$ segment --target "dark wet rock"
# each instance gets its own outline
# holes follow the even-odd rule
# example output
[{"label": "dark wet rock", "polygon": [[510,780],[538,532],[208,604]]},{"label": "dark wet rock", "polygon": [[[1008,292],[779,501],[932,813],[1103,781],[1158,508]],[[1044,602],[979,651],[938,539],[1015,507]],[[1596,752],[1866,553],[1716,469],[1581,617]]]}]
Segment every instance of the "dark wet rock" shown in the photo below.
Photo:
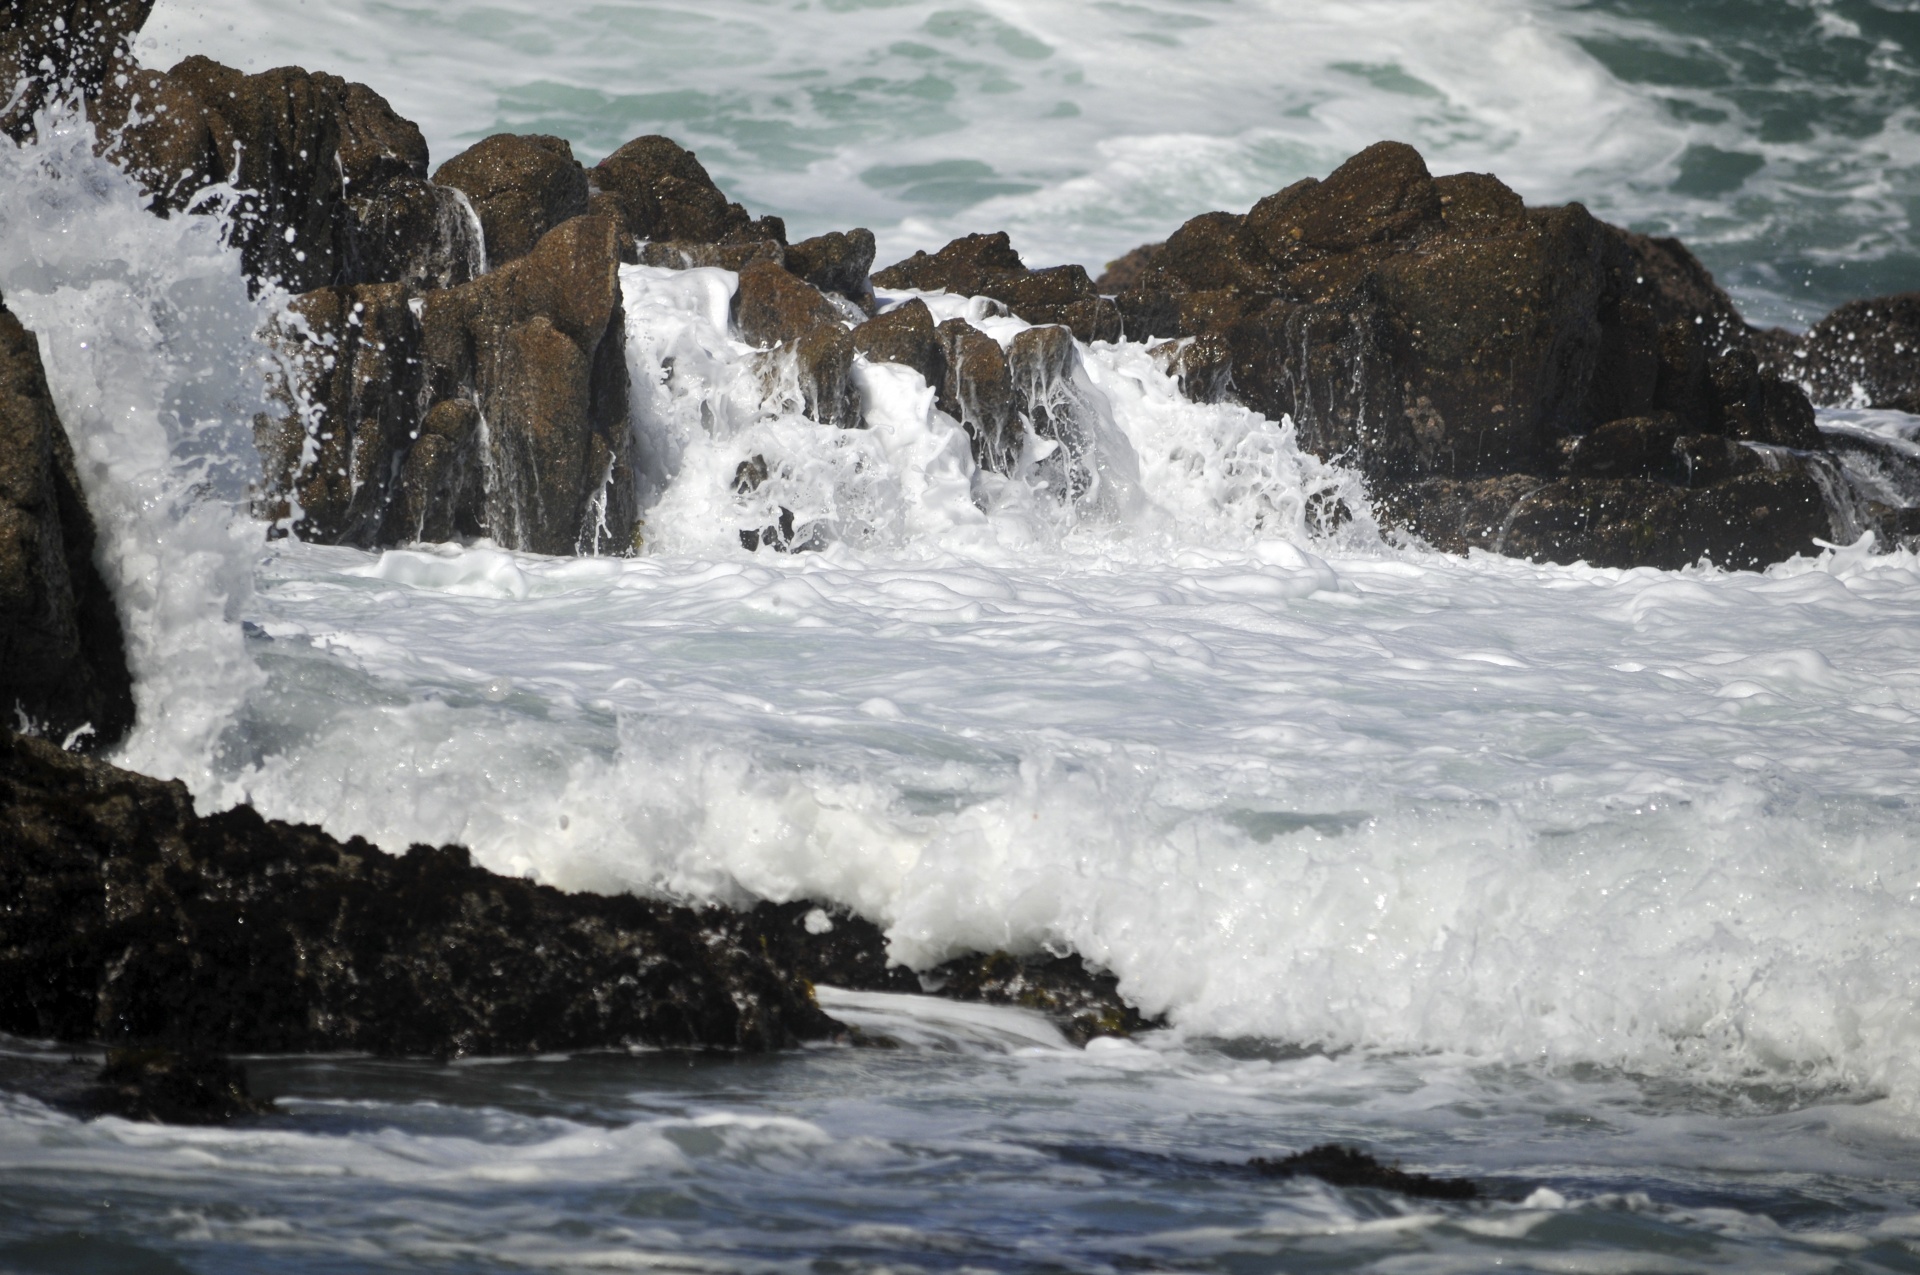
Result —
[{"label": "dark wet rock", "polygon": [[34,114],[62,96],[75,93],[95,98],[119,74],[134,66],[129,43],[144,25],[153,7],[152,0],[11,0],[0,14],[0,132],[22,141],[32,132]]},{"label": "dark wet rock", "polygon": [[1802,384],[1815,402],[1829,407],[1870,407],[1920,413],[1920,292],[1852,302],[1837,308],[1799,340],[1786,333],[1769,334],[1767,368]]},{"label": "dark wet rock", "polygon": [[589,215],[572,219],[547,234],[531,253],[463,286],[427,294],[421,316],[429,403],[457,400],[472,403],[487,424],[486,527],[502,544],[542,553],[626,551],[636,516],[627,456],[630,439],[624,312],[619,291],[617,229],[608,219]]},{"label": "dark wet rock", "polygon": [[292,353],[309,402],[319,413],[308,458],[309,422],[297,410],[256,422],[256,439],[272,494],[260,512],[276,521],[291,516],[290,494],[297,498],[303,516],[291,531],[305,541],[371,546],[382,543],[398,460],[414,445],[422,385],[421,332],[406,289],[397,283],[317,290],[296,299],[277,339]]},{"label": "dark wet rock", "polygon": [[842,906],[827,906],[804,900],[784,903],[763,902],[740,915],[741,942],[761,945],[775,963],[811,983],[864,991],[886,991],[918,994],[924,991],[920,978],[905,967],[888,961],[885,934],[877,925]]},{"label": "dark wet rock", "polygon": [[1361,1149],[1329,1143],[1277,1159],[1257,1157],[1249,1165],[1263,1176],[1280,1177],[1308,1176],[1343,1188],[1368,1188],[1389,1191],[1418,1198],[1453,1201],[1470,1201],[1482,1197],[1480,1187],[1471,1180],[1439,1177],[1405,1171],[1396,1165],[1385,1165]]},{"label": "dark wet rock", "polygon": [[1017,1006],[1042,1013],[1052,1020],[1073,1043],[1081,1045],[1100,1036],[1128,1036],[1165,1024],[1144,1017],[1119,995],[1115,976],[1089,967],[1077,954],[1062,957],[1040,954],[1017,956],[1001,950],[990,954],[966,956],[949,961],[926,973],[920,981],[928,993],[959,1001]]},{"label": "dark wet rock", "polygon": [[124,1048],[111,1051],[91,1090],[83,1097],[81,1105],[88,1115],[112,1115],[132,1120],[191,1125],[223,1124],[242,1117],[269,1114],[273,1104],[252,1098],[244,1067],[214,1053],[148,1048]]},{"label": "dark wet rock", "polygon": [[776,217],[752,218],[740,204],[728,201],[692,152],[662,136],[650,135],[630,141],[603,160],[592,172],[593,183],[620,212],[626,231],[637,240],[683,240],[708,243],[730,240],[771,239],[786,243],[784,224]]},{"label": "dark wet rock", "polygon": [[1084,376],[1080,369],[1080,357],[1071,332],[1061,325],[1038,325],[1019,332],[1007,347],[1007,360],[1015,397],[1016,409],[1025,426],[1035,437],[1057,443],[1058,447],[1038,461],[1036,471],[1046,481],[1050,489],[1067,498],[1076,499],[1094,486],[1095,478],[1085,459],[1091,448],[1096,426],[1095,412],[1082,387]]},{"label": "dark wet rock", "polygon": [[420,424],[419,437],[407,451],[395,484],[381,532],[382,543],[440,542],[481,537],[487,530],[485,471],[487,460],[482,444],[479,411],[470,401],[446,398],[429,409]]},{"label": "dark wet rock", "polygon": [[1689,469],[1675,450],[1682,430],[1677,416],[1665,412],[1652,415],[1626,418],[1602,425],[1572,441],[1566,472],[1575,477],[1624,478],[1649,478],[1686,483]]},{"label": "dark wet rock", "polygon": [[74,736],[75,746],[95,750],[117,743],[133,726],[135,711],[120,619],[112,597],[94,564],[95,527],[79,482],[74,454],[47,387],[36,338],[0,303],[0,721],[11,727],[24,722],[58,741]]},{"label": "dark wet rock", "polygon": [[354,1050],[386,1055],[452,1055],[602,1048],[629,1045],[750,1050],[780,1048],[834,1032],[804,984],[744,935],[738,913],[560,891],[478,869],[460,847],[418,847],[394,857],[358,839],[342,843],[314,828],[264,820],[249,807],[198,817],[186,789],[63,752],[43,741],[8,735],[0,741],[0,895],[0,1030],[30,1037],[146,1046],[193,1052]]},{"label": "dark wet rock", "polygon": [[764,261],[785,268],[788,251],[779,241],[771,239],[749,239],[719,243],[684,240],[650,241],[636,247],[636,259],[643,264],[672,269],[714,267],[738,272],[757,262]]},{"label": "dark wet rock", "polygon": [[937,402],[939,407],[960,422],[968,435],[976,462],[985,471],[1009,473],[1021,452],[1023,440],[1013,379],[1005,352],[996,341],[959,318],[940,323],[936,330],[944,356],[945,372]]},{"label": "dark wet rock", "polygon": [[832,232],[789,246],[784,260],[788,269],[817,289],[844,297],[870,313],[874,305],[873,285],[870,276],[876,248],[873,233],[863,227],[846,232]]},{"label": "dark wet rock", "polygon": [[[1533,209],[1490,174],[1432,177],[1413,148],[1390,142],[1367,148],[1322,181],[1306,180],[1262,200],[1248,214],[1206,213],[1129,259],[1118,300],[1131,338],[1182,338],[1164,357],[1191,398],[1235,398],[1271,417],[1291,417],[1306,450],[1356,466],[1399,513],[1446,544],[1488,543],[1555,558],[1585,534],[1555,533],[1519,549],[1504,518],[1514,491],[1546,490],[1557,479],[1643,479],[1699,489],[1705,473],[1730,471],[1726,447],[1694,446],[1694,466],[1674,451],[1678,439],[1714,436],[1806,451],[1823,448],[1810,405],[1698,261],[1678,241],[1635,235],[1598,221],[1579,205]],[[1805,539],[1780,521],[1783,505],[1751,482],[1712,497],[1647,491],[1684,523],[1740,493],[1768,498],[1763,512],[1734,515],[1739,527],[1711,540],[1717,561],[1739,560]],[[1581,525],[1611,527],[1628,518],[1612,493],[1575,502],[1592,514]],[[1669,546],[1703,539],[1674,525],[1652,539]],[[1625,549],[1608,533],[1609,562]],[[1427,495],[1444,507],[1421,512]],[[1656,526],[1669,514],[1647,511]]]},{"label": "dark wet rock", "polygon": [[951,242],[935,254],[919,252],[873,276],[874,285],[890,289],[941,290],[964,296],[988,296],[1004,302],[1014,313],[1034,324],[1063,324],[1082,340],[1116,340],[1122,333],[1120,310],[1097,289],[1082,266],[1072,265],[1028,271],[1005,232],[974,234]]},{"label": "dark wet rock", "polygon": [[[283,391],[287,410],[255,427],[269,483],[262,513],[284,518],[297,494],[305,516],[295,532],[305,539],[370,547],[419,538],[486,535],[509,547],[543,553],[627,552],[636,516],[627,457],[630,441],[624,312],[620,302],[616,229],[606,218],[582,215],[550,231],[533,251],[470,283],[417,296],[395,284],[316,290],[293,303],[299,322],[283,323],[275,337],[298,384]],[[303,400],[319,411],[312,422],[298,408]]]},{"label": "dark wet rock", "polygon": [[586,170],[578,163],[567,140],[547,135],[498,134],[485,139],[442,164],[432,177],[435,184],[460,190],[466,197],[482,225],[487,265],[497,267],[527,254],[551,229],[574,217],[588,213],[589,184]]},{"label": "dark wet rock", "polygon": [[177,207],[205,186],[230,179],[239,192],[234,201],[235,237],[250,275],[298,293],[329,285],[411,280],[441,286],[468,278],[478,264],[462,210],[450,191],[439,191],[427,182],[427,147],[419,130],[369,87],[326,74],[286,66],[251,76],[196,55],[168,71],[169,122],[147,134],[121,139],[114,153],[135,174],[178,173],[181,159],[199,151],[191,173],[155,186],[165,202]]},{"label": "dark wet rock", "polygon": [[1381,492],[1381,510],[1437,548],[1458,553],[1478,548],[1534,560],[1622,568],[1642,565],[1674,570],[1707,559],[1726,569],[1753,569],[1797,555],[1818,552],[1816,542],[1836,535],[1822,487],[1807,464],[1788,461],[1776,469],[1764,467],[1738,472],[1706,486],[1688,487],[1640,478],[1550,478],[1521,474],[1474,480],[1431,479]]},{"label": "dark wet rock", "polygon": [[854,349],[872,362],[901,364],[917,371],[928,385],[938,390],[942,389],[946,374],[946,358],[940,335],[925,303],[915,298],[855,327],[851,334]]}]

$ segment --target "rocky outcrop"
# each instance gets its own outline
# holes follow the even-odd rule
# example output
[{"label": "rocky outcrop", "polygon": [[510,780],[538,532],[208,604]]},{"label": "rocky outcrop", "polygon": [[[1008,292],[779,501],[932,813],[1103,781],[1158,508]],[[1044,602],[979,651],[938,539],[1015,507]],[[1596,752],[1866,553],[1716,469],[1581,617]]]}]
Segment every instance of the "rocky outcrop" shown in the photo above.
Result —
[{"label": "rocky outcrop", "polygon": [[1023,442],[1011,368],[999,343],[961,318],[941,323],[936,330],[943,354],[944,376],[939,385],[938,406],[961,423],[970,440],[976,463],[985,471],[1007,473],[1019,457]]},{"label": "rocky outcrop", "polygon": [[34,115],[60,96],[75,93],[94,98],[114,77],[133,65],[128,44],[149,17],[154,0],[12,0],[0,13],[0,117],[0,131],[20,141],[32,132]]},{"label": "rocky outcrop", "polygon": [[145,71],[104,96],[95,110],[112,157],[153,191],[159,212],[205,205],[204,190],[222,182],[238,193],[211,196],[233,216],[235,237],[250,276],[298,293],[325,286],[398,281],[421,287],[461,283],[479,270],[479,246],[468,213],[454,192],[427,181],[427,148],[420,131],[370,88],[326,74],[286,66],[250,76],[196,55],[161,75]]},{"label": "rocky outcrop", "polygon": [[1920,414],[1920,292],[1851,302],[1836,309],[1801,337],[1781,331],[1766,333],[1765,370],[1797,382],[1817,405],[1828,407],[1881,408]]},{"label": "rocky outcrop", "polygon": [[792,273],[824,293],[834,293],[851,301],[869,314],[874,310],[875,300],[870,272],[877,248],[872,231],[857,227],[847,232],[832,232],[789,246],[785,254],[785,264]]},{"label": "rocky outcrop", "polygon": [[117,743],[133,725],[135,712],[121,623],[110,593],[94,564],[95,528],[79,484],[73,452],[51,398],[34,336],[0,304],[0,715],[8,726],[24,727],[92,751]]},{"label": "rocky outcrop", "polygon": [[262,421],[256,432],[270,477],[266,514],[289,518],[296,497],[302,518],[292,530],[304,539],[369,546],[459,535],[489,535],[506,546],[542,553],[626,552],[636,515],[627,455],[631,442],[616,227],[604,216],[586,215],[567,221],[544,236],[533,251],[470,283],[417,296],[397,284],[316,290],[294,302],[299,321],[283,325],[278,337],[298,385],[287,386],[285,413]]},{"label": "rocky outcrop", "polygon": [[463,192],[482,226],[486,262],[495,268],[528,254],[547,232],[569,219],[588,213],[589,183],[585,169],[576,161],[566,139],[542,135],[496,134],[442,164],[433,177],[434,183]]},{"label": "rocky outcrop", "polygon": [[[1692,562],[1704,552],[1723,564],[1756,565],[1803,551],[1834,531],[1803,453],[1824,447],[1805,394],[1771,367],[1726,295],[1678,241],[1642,237],[1599,222],[1578,205],[1534,209],[1488,174],[1432,177],[1413,148],[1389,141],[1366,149],[1323,181],[1306,180],[1262,200],[1247,214],[1208,213],[1117,263],[1108,275],[1132,339],[1176,341],[1165,362],[1195,399],[1236,398],[1272,417],[1290,416],[1309,451],[1357,466],[1399,521],[1439,545],[1617,565]],[[1751,474],[1759,455],[1729,456],[1733,443],[1772,448],[1768,476]]]},{"label": "rocky outcrop", "polygon": [[357,839],[341,843],[314,828],[267,821],[246,806],[202,819],[183,785],[156,781],[67,753],[43,741],[3,734],[0,744],[0,919],[0,1030],[37,1038],[162,1046],[191,1051],[354,1051],[441,1056],[630,1046],[757,1050],[780,1048],[833,1033],[803,980],[771,959],[743,914],[617,897],[570,894],[481,870],[458,847],[416,847],[396,858]]},{"label": "rocky outcrop", "polygon": [[791,365],[805,415],[824,424],[854,428],[860,424],[860,402],[850,374],[856,345],[840,313],[823,293],[771,260],[754,260],[741,269],[732,307],[733,324],[743,340],[778,352]]},{"label": "rocky outcrop", "polygon": [[593,169],[592,180],[601,200],[634,240],[673,240],[707,243],[760,240],[786,241],[785,224],[777,217],[752,218],[741,204],[728,201],[693,153],[663,136],[651,135],[629,141]]},{"label": "rocky outcrop", "polygon": [[921,251],[873,276],[873,284],[888,289],[942,290],[965,296],[988,296],[1004,302],[1015,314],[1035,324],[1066,325],[1081,341],[1116,340],[1122,335],[1122,316],[1111,300],[1101,295],[1082,266],[1068,265],[1037,270],[1027,269],[1005,232],[971,235],[953,241],[933,255]]}]

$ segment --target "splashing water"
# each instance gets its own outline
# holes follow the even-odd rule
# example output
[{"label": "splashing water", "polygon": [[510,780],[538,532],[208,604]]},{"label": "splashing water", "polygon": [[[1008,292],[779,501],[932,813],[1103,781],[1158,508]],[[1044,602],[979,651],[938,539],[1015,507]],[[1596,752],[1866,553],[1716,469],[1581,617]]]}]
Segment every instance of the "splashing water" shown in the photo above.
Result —
[{"label": "splashing water", "polygon": [[115,759],[136,769],[206,787],[218,738],[260,677],[244,647],[239,620],[249,597],[264,530],[241,511],[259,468],[249,422],[265,406],[266,351],[255,338],[276,304],[271,297],[251,301],[236,253],[227,250],[223,223],[208,216],[153,217],[135,183],[97,154],[93,127],[70,106],[39,118],[33,144],[0,143],[0,295],[37,337],[54,400],[74,445],[81,480],[98,532],[97,562],[119,605],[135,682],[137,725]]}]

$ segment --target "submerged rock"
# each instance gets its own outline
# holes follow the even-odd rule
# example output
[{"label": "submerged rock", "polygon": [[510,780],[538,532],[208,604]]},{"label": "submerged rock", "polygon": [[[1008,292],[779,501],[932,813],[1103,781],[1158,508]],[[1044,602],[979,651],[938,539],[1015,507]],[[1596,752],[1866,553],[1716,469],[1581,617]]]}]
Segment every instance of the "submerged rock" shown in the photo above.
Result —
[{"label": "submerged rock", "polygon": [[926,991],[953,1000],[1016,1006],[1046,1014],[1076,1046],[1101,1036],[1128,1036],[1163,1025],[1162,1021],[1147,1018],[1119,995],[1115,976],[1089,968],[1077,954],[1061,957],[1038,953],[1018,957],[1001,950],[989,954],[960,957],[938,966],[921,979]]},{"label": "submerged rock", "polygon": [[75,1105],[86,1115],[112,1115],[131,1120],[194,1125],[226,1123],[236,1118],[273,1112],[273,1104],[252,1098],[244,1067],[218,1054],[146,1048],[124,1048],[111,1051],[94,1084]]},{"label": "submerged rock", "polygon": [[[0,738],[0,910],[0,1031],[65,1041],[90,1040],[194,1052],[354,1050],[386,1055],[450,1055],[651,1046],[751,1050],[781,1048],[834,1033],[801,979],[776,963],[734,912],[564,892],[478,869],[461,848],[417,846],[397,858],[356,839],[340,842],[313,827],[264,820],[247,806],[200,818],[186,789],[60,751],[46,742],[7,734]],[[132,1080],[152,1088],[154,1067],[142,1063]]]},{"label": "submerged rock", "polygon": [[1391,1191],[1418,1198],[1455,1201],[1471,1201],[1482,1197],[1480,1187],[1471,1180],[1439,1177],[1405,1171],[1397,1166],[1384,1165],[1368,1153],[1357,1148],[1329,1143],[1277,1159],[1254,1158],[1249,1165],[1263,1176],[1284,1177],[1309,1176],[1339,1187],[1360,1187]]},{"label": "submerged rock", "polygon": [[112,596],[94,564],[95,527],[79,483],[72,449],[47,387],[36,338],[0,302],[0,720],[93,751],[118,743],[133,726],[135,712],[122,627]]}]

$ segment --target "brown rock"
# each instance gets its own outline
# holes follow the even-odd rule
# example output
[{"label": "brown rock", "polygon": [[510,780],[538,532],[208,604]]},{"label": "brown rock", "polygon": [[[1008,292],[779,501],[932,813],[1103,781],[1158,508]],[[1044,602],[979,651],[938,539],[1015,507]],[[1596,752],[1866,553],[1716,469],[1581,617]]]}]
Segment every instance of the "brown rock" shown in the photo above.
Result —
[{"label": "brown rock", "polygon": [[734,239],[774,239],[785,244],[785,228],[778,218],[752,219],[741,205],[727,201],[693,153],[662,136],[650,135],[630,141],[602,161],[592,173],[594,185],[612,199],[623,216],[625,228],[636,240],[683,240],[711,242]]},{"label": "brown rock", "polygon": [[1070,265],[1029,272],[1003,232],[970,235],[951,242],[935,254],[919,252],[873,276],[874,285],[891,289],[942,290],[965,296],[988,296],[1004,302],[1019,316],[1035,324],[1065,324],[1082,340],[1115,340],[1124,327],[1121,312],[1111,300],[1101,295],[1080,265]]},{"label": "brown rock", "polygon": [[713,267],[739,272],[755,262],[766,261],[785,269],[789,249],[775,239],[756,239],[715,243],[681,240],[650,241],[637,246],[635,256],[640,263],[670,269]]},{"label": "brown rock", "polygon": [[30,135],[34,114],[67,92],[96,97],[115,74],[133,67],[129,43],[140,30],[151,12],[153,0],[12,0],[0,13],[0,86],[4,86],[5,100],[0,102],[0,130],[20,142]]},{"label": "brown rock", "polygon": [[873,285],[870,277],[876,246],[872,232],[862,227],[846,232],[833,232],[794,244],[786,250],[786,265],[789,270],[822,292],[831,292],[844,297],[871,313],[874,305]]},{"label": "brown rock", "polygon": [[588,211],[588,177],[565,138],[541,135],[494,134],[447,161],[434,174],[434,183],[459,189],[469,200],[482,225],[487,263],[494,268],[527,254],[551,228]]},{"label": "brown rock", "polygon": [[133,725],[135,712],[120,620],[111,595],[93,564],[94,525],[79,484],[72,450],[46,384],[35,338],[0,304],[0,713],[11,726],[23,717],[57,742],[88,727],[75,744],[92,751],[117,743]]},{"label": "brown rock", "polygon": [[466,400],[446,399],[432,406],[421,423],[419,436],[407,452],[392,495],[381,535],[381,543],[440,542],[482,536],[486,531],[486,457],[481,447],[478,409]]},{"label": "brown rock", "polygon": [[1838,308],[1808,331],[1804,341],[1786,343],[1774,337],[1770,369],[1803,385],[1816,404],[1833,407],[1872,407],[1920,413],[1920,292],[1852,302]]},{"label": "brown rock", "polygon": [[1140,281],[1155,264],[1164,243],[1143,245],[1108,263],[1103,272],[1094,282],[1102,293],[1110,295],[1126,291]]},{"label": "brown rock", "polygon": [[1569,455],[1567,471],[1573,477],[1624,478],[1647,478],[1687,483],[1690,466],[1676,452],[1681,430],[1678,419],[1668,412],[1608,422],[1577,439]]},{"label": "brown rock", "polygon": [[732,302],[732,319],[742,339],[762,348],[793,342],[820,324],[839,325],[840,313],[819,291],[771,261],[751,261],[739,271],[739,284]]},{"label": "brown rock", "polygon": [[626,549],[635,515],[626,458],[629,432],[624,316],[618,291],[618,229],[606,218],[582,216],[556,227],[527,255],[464,286],[428,294],[421,317],[429,403],[455,400],[473,403],[486,423],[489,472],[485,517],[488,533],[510,547],[555,554]]},{"label": "brown rock", "polygon": [[943,350],[946,371],[937,401],[940,408],[959,421],[969,436],[976,463],[983,469],[1000,473],[1009,473],[1018,460],[1023,443],[1011,373],[1006,355],[997,342],[959,318],[941,323],[936,330]]},{"label": "brown rock", "polygon": [[942,389],[946,372],[945,352],[930,311],[923,301],[915,298],[855,327],[851,334],[854,349],[872,362],[892,362],[914,368],[928,384],[938,390]]}]

